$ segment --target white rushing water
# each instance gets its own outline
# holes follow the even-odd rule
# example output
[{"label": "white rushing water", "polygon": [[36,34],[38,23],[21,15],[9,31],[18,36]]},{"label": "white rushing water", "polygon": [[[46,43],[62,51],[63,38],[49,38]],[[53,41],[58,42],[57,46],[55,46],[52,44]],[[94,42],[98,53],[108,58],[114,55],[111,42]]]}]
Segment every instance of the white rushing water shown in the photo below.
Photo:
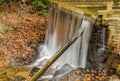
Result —
[{"label": "white rushing water", "polygon": [[54,55],[60,47],[76,33],[80,27],[84,27],[85,30],[84,31],[82,35],[82,36],[79,37],[65,52],[53,65],[57,68],[61,68],[63,65],[67,63],[76,67],[80,67],[85,68],[86,64],[86,59],[87,53],[89,42],[90,37],[91,33],[92,24],[88,19],[87,21],[87,17],[83,15],[83,13],[77,11],[67,10],[66,8],[65,13],[60,6],[56,7],[57,6],[52,6],[50,10],[50,14],[48,22],[48,30],[45,43],[44,45],[40,45],[39,48],[39,59],[37,59],[33,65],[40,65],[40,62],[42,62],[43,65],[44,63],[42,61],[46,59],[48,59]]},{"label": "white rushing water", "polygon": [[106,28],[103,28],[102,35],[102,43],[103,41],[102,48],[104,49],[101,49],[105,51],[106,49],[106,43],[105,45],[106,38],[105,40],[106,36],[105,34],[106,32]]},{"label": "white rushing water", "polygon": [[79,59],[80,59],[79,63],[80,61],[79,65],[80,67],[85,68],[86,66],[86,60],[88,48],[90,36],[91,34],[91,26],[90,22],[84,21],[85,22],[81,24],[85,27],[85,30],[83,34],[83,37],[81,47],[80,54],[81,52],[80,57]]},{"label": "white rushing water", "polygon": [[101,38],[102,42],[102,46],[97,50],[97,57],[100,57],[103,53],[104,55],[104,53],[106,49],[106,43],[105,45],[106,38],[105,40],[106,36],[106,28],[103,28],[102,31]]}]

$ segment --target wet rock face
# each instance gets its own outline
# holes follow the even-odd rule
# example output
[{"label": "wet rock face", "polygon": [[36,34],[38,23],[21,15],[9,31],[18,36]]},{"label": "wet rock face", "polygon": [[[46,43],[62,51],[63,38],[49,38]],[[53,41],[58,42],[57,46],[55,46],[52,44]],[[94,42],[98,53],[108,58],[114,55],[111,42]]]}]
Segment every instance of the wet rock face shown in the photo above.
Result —
[{"label": "wet rock face", "polygon": [[[104,63],[106,62],[107,58],[106,50],[108,38],[108,34],[109,30],[108,32],[108,27],[100,24],[102,23],[100,19],[101,18],[97,18],[94,27],[93,25],[93,30],[92,31],[90,40],[89,45],[87,59],[87,67],[92,68],[99,69],[103,69],[104,67]],[[104,31],[106,32],[103,32]]]}]

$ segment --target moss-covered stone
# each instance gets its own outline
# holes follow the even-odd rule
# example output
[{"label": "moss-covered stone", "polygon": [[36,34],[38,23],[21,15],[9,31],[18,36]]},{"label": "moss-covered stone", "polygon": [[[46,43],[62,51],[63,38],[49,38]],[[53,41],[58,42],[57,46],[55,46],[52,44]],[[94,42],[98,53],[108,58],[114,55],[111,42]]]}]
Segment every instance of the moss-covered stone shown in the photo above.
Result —
[{"label": "moss-covered stone", "polygon": [[13,66],[11,67],[1,67],[0,70],[0,81],[22,81],[27,80],[28,81],[29,79],[29,74],[31,70],[31,68],[29,67],[17,66]]}]

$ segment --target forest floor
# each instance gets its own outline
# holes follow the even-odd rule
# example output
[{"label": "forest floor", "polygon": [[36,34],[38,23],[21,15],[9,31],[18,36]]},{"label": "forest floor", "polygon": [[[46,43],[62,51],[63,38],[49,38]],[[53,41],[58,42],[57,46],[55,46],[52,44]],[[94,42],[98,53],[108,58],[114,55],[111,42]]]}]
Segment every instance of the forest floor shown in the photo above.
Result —
[{"label": "forest floor", "polygon": [[46,26],[47,18],[44,16],[37,13],[38,11],[34,6],[30,5],[23,4],[15,2],[11,3],[7,3],[3,4],[1,8],[0,9],[0,61],[0,66],[4,66],[19,65],[27,65],[33,62],[36,58],[36,53],[37,55],[36,49],[38,42],[43,41],[45,40]]}]

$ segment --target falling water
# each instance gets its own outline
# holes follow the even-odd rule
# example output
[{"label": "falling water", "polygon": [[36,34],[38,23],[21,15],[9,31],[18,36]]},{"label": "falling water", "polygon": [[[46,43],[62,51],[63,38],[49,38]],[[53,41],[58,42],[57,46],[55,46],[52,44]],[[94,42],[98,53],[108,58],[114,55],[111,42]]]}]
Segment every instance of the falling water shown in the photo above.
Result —
[{"label": "falling water", "polygon": [[103,53],[104,55],[104,53],[106,49],[106,43],[105,45],[106,38],[105,40],[106,36],[105,33],[106,35],[106,28],[103,28],[102,31],[101,38],[102,42],[102,46],[98,49],[97,53],[97,57],[100,57]]},{"label": "falling water", "polygon": [[85,21],[82,25],[84,25],[85,29],[84,33],[83,34],[82,45],[81,43],[82,46],[81,47],[80,54],[81,52],[80,56],[79,60],[80,58],[80,64],[79,62],[80,67],[81,67],[85,68],[86,64],[86,59],[88,48],[90,36],[91,31],[91,27],[90,22]]},{"label": "falling water", "polygon": [[84,27],[84,31],[82,35],[82,36],[79,37],[66,51],[53,65],[58,68],[60,68],[65,64],[67,63],[74,66],[81,67],[85,68],[86,64],[86,59],[88,47],[89,41],[90,36],[92,27],[95,19],[93,16],[85,15],[84,14],[84,13],[79,11],[65,8],[59,5],[52,5],[51,9],[50,10],[50,14],[48,22],[48,30],[46,38],[45,45],[40,45],[39,51],[40,55],[39,57],[34,64],[35,65],[39,65],[40,61],[44,60],[42,59],[47,59],[53,56],[60,47],[76,33],[80,27]]},{"label": "falling water", "polygon": [[104,49],[101,49],[105,51],[106,47],[105,42],[106,38],[105,40],[106,36],[105,33],[106,35],[106,28],[103,28],[102,34],[102,38],[103,42],[102,47]]}]

